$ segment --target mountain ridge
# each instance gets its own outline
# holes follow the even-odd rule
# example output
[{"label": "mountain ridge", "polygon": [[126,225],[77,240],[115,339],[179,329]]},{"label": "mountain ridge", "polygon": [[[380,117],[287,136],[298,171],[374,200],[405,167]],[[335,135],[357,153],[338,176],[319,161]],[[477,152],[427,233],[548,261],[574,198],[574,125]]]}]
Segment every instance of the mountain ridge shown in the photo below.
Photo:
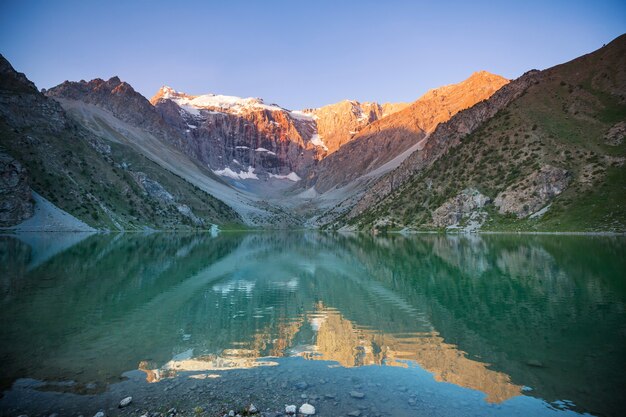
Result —
[{"label": "mountain ridge", "polygon": [[[316,169],[307,179],[306,187],[315,186],[316,190],[323,193],[335,187],[344,185],[368,172],[380,167],[413,146],[418,146],[438,124],[448,119],[459,111],[487,98],[508,82],[505,78],[483,71],[475,73],[460,83],[453,84],[430,90],[405,108],[370,124],[357,134],[350,142],[321,162]],[[346,164],[352,164],[348,175],[344,175],[342,167]]]},{"label": "mountain ridge", "polygon": [[[591,218],[580,223],[585,230],[625,230],[624,202],[620,195],[624,174],[626,122],[626,34],[599,50],[543,71],[532,70],[512,81],[486,71],[477,71],[461,82],[430,89],[412,103],[381,103],[347,100],[314,109],[292,110],[251,97],[245,98],[217,94],[189,95],[163,85],[149,101],[118,77],[64,83],[40,93],[24,74],[17,73],[3,57],[0,67],[0,112],[3,160],[9,173],[33,177],[36,191],[91,226],[121,228],[160,223],[145,217],[150,210],[124,207],[120,216],[114,212],[124,205],[104,190],[103,184],[134,189],[133,205],[149,197],[179,213],[173,223],[161,222],[167,228],[182,220],[196,226],[208,223],[196,214],[203,210],[196,187],[237,212],[239,218],[214,201],[209,212],[225,221],[242,221],[250,226],[275,227],[309,226],[336,229],[382,230],[391,228],[463,230],[510,228],[563,229],[560,219],[576,228],[573,215],[591,209]],[[75,174],[80,178],[74,197],[97,213],[91,220],[57,194]],[[72,168],[66,164],[82,156],[103,172],[90,180],[83,162]],[[593,209],[600,195],[612,203]],[[67,146],[79,145],[79,155],[67,153]],[[28,209],[28,202],[19,200],[9,205]],[[42,163],[43,151],[50,153],[51,159]],[[139,170],[127,163],[126,158],[143,167]],[[60,141],[63,135],[75,142]],[[170,186],[182,187],[180,194]]]},{"label": "mountain ridge", "polygon": [[[626,35],[622,35],[598,50],[542,71],[532,70],[515,80],[484,102],[458,114],[449,121],[438,126],[423,151],[414,153],[397,168],[374,183],[355,204],[338,216],[343,218],[334,224],[349,224],[359,227],[386,227],[392,225],[434,228],[430,214],[443,203],[468,187],[480,189],[498,204],[513,187],[526,187],[541,170],[564,169],[573,182],[559,187],[558,192],[542,197],[541,188],[531,189],[531,195],[515,194],[520,204],[514,213],[489,204],[479,210],[459,210],[452,218],[458,221],[445,227],[462,226],[474,212],[484,217],[478,227],[486,221],[485,227],[497,228],[562,230],[565,226],[574,229],[621,231],[626,230],[623,198],[618,197],[623,190],[624,162],[623,139],[610,142],[604,137],[626,119]],[[490,160],[489,178],[476,170],[477,160]],[[595,203],[598,193],[602,193],[615,205],[587,206]],[[435,173],[444,169],[462,181],[446,180]],[[544,210],[529,214],[524,207],[542,203]],[[574,212],[580,216],[578,226],[573,217]],[[515,149],[516,154],[510,154],[509,149]],[[584,210],[593,210],[585,216]],[[564,224],[560,219],[569,219]]]},{"label": "mountain ridge", "polygon": [[[7,165],[17,167],[15,160],[22,166],[19,193],[30,201],[37,192],[37,199],[54,206],[97,229],[114,230],[140,230],[148,228],[205,228],[215,224],[238,223],[241,219],[230,207],[150,161],[129,147],[118,142],[108,141],[96,135],[68,115],[59,102],[43,94],[22,74],[17,72],[5,58],[0,55],[0,150],[11,159]],[[55,229],[56,225],[44,224],[38,227],[43,231]],[[15,217],[12,221],[4,222],[2,227],[13,227],[16,222]],[[27,210],[29,215],[37,213],[37,205],[34,210]],[[125,86],[117,92],[124,93]],[[114,78],[110,84],[118,84]]]}]

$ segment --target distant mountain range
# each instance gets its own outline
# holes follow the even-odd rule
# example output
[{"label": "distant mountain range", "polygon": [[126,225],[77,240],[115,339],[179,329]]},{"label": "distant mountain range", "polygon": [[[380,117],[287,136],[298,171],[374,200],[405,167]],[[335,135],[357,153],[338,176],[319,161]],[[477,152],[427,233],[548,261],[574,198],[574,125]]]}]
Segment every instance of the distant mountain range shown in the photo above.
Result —
[{"label": "distant mountain range", "polygon": [[595,52],[544,71],[533,70],[512,81],[484,71],[476,72],[463,82],[431,90],[412,103],[385,103],[345,101],[314,109],[292,110],[259,99],[210,94],[189,95],[164,86],[149,100],[119,79],[66,82],[41,93],[23,74],[17,73],[2,56],[0,62],[0,226],[23,230],[75,230],[184,229],[220,227],[315,227],[346,230],[429,230],[626,231],[624,158],[626,126],[626,36],[622,36]]}]

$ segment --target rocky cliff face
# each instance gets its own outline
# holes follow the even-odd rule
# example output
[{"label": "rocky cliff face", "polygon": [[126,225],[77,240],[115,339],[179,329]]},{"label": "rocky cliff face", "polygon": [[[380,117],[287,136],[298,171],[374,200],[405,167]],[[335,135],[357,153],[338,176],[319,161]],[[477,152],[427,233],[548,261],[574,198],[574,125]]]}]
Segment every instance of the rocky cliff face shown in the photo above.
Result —
[{"label": "rocky cliff face", "polygon": [[439,124],[448,120],[457,113],[474,105],[488,98],[509,81],[504,78],[481,70],[462,82],[432,90],[407,107],[368,125],[355,135],[349,143],[327,158],[320,162],[313,173],[309,175],[306,185],[315,187],[318,192],[325,192],[336,186],[341,186],[369,172],[374,171],[398,157],[405,151],[421,149],[426,145],[428,136]]},{"label": "rocky cliff face", "polygon": [[364,128],[370,124],[384,117],[401,110],[408,106],[408,103],[391,103],[379,104],[375,102],[361,102],[349,100],[345,100],[337,103],[314,109],[305,109],[304,113],[312,115],[315,120],[319,137],[323,142],[328,155],[336,151],[342,146],[349,142]]},{"label": "rocky cliff face", "polygon": [[44,90],[45,95],[52,98],[78,101],[95,105],[110,111],[117,118],[139,128],[156,135],[173,144],[184,151],[186,147],[186,143],[176,130],[171,128],[145,97],[134,90],[132,86],[115,76],[106,81],[101,79],[86,81],[73,82],[67,81],[48,90]]},{"label": "rocky cliff face", "polygon": [[312,116],[301,112],[293,112],[272,104],[266,104],[261,99],[216,95],[191,96],[164,86],[150,101],[169,125],[176,129],[184,137],[188,153],[213,169],[216,174],[236,179],[277,177],[298,180],[324,153],[324,148],[317,135],[315,121]]},{"label": "rocky cliff face", "polygon": [[0,151],[0,227],[14,226],[31,217],[34,213],[34,202],[31,196],[31,190],[29,186],[28,172],[17,160]]},{"label": "rocky cliff face", "polygon": [[31,127],[40,130],[59,132],[66,128],[66,122],[62,108],[53,100],[43,100],[35,85],[22,73],[17,72],[4,57],[0,55],[0,118],[15,129],[20,131]]}]

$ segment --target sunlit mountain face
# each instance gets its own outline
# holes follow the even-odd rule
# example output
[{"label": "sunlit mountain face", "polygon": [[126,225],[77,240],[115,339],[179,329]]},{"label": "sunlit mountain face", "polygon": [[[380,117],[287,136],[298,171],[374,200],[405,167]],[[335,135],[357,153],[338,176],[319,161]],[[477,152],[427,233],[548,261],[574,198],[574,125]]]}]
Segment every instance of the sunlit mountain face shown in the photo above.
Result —
[{"label": "sunlit mountain face", "polygon": [[227,401],[229,387],[244,380],[250,395],[273,402],[289,401],[288,395],[318,397],[318,411],[350,408],[354,389],[366,396],[359,404],[382,410],[382,398],[394,404],[394,415],[419,415],[418,410],[453,411],[457,406],[476,413],[497,415],[588,412],[609,415],[625,406],[620,395],[626,385],[625,288],[622,281],[626,246],[623,238],[482,236],[352,237],[310,233],[231,233],[214,237],[202,234],[101,235],[81,237],[58,234],[53,239],[2,237],[0,357],[2,364],[2,409],[15,409],[27,397],[31,407],[44,409],[50,399],[85,410],[110,402],[120,390],[133,392],[137,401],[155,395],[174,395],[179,386]]}]

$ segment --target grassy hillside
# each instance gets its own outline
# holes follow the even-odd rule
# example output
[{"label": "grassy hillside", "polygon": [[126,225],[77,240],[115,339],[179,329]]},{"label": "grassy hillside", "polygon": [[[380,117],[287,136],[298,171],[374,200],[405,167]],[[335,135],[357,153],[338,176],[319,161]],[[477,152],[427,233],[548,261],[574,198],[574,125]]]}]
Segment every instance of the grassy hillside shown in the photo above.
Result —
[{"label": "grassy hillside", "polygon": [[624,36],[597,52],[542,72],[541,80],[532,86],[520,97],[424,170],[420,171],[392,193],[369,210],[347,223],[367,228],[382,224],[386,227],[411,227],[419,229],[432,229],[432,212],[465,188],[475,188],[493,200],[500,193],[524,186],[524,179],[545,165],[566,169],[570,179],[567,188],[554,199],[545,215],[533,219],[500,213],[493,204],[484,207],[489,216],[482,230],[579,231],[626,231],[626,145],[623,140],[618,144],[606,139],[608,131],[617,124],[626,120],[626,40]]},{"label": "grassy hillside", "polygon": [[222,224],[239,223],[238,215],[226,205],[198,188],[160,167],[129,147],[111,142],[106,142],[92,136],[77,125],[72,124],[65,130],[57,134],[43,130],[39,126],[32,129],[14,129],[1,122],[0,127],[0,142],[4,150],[23,164],[29,171],[31,188],[52,202],[57,206],[96,228],[116,229],[120,228],[129,229],[148,227],[162,229],[203,227],[192,223],[190,218],[180,213],[174,204],[169,204],[148,194],[138,182],[134,174],[141,172],[158,183],[176,198],[177,202],[188,206],[196,216],[204,220],[206,228],[212,223]]},{"label": "grassy hillside", "polygon": [[30,187],[57,206],[95,228],[115,230],[142,229],[146,228],[171,229],[208,228],[213,224],[232,224],[241,222],[240,216],[228,206],[195,186],[159,166],[127,145],[104,139],[92,133],[70,118],[56,101],[46,97],[22,74],[16,72],[4,57],[0,56],[0,150],[16,159],[27,168]]}]

